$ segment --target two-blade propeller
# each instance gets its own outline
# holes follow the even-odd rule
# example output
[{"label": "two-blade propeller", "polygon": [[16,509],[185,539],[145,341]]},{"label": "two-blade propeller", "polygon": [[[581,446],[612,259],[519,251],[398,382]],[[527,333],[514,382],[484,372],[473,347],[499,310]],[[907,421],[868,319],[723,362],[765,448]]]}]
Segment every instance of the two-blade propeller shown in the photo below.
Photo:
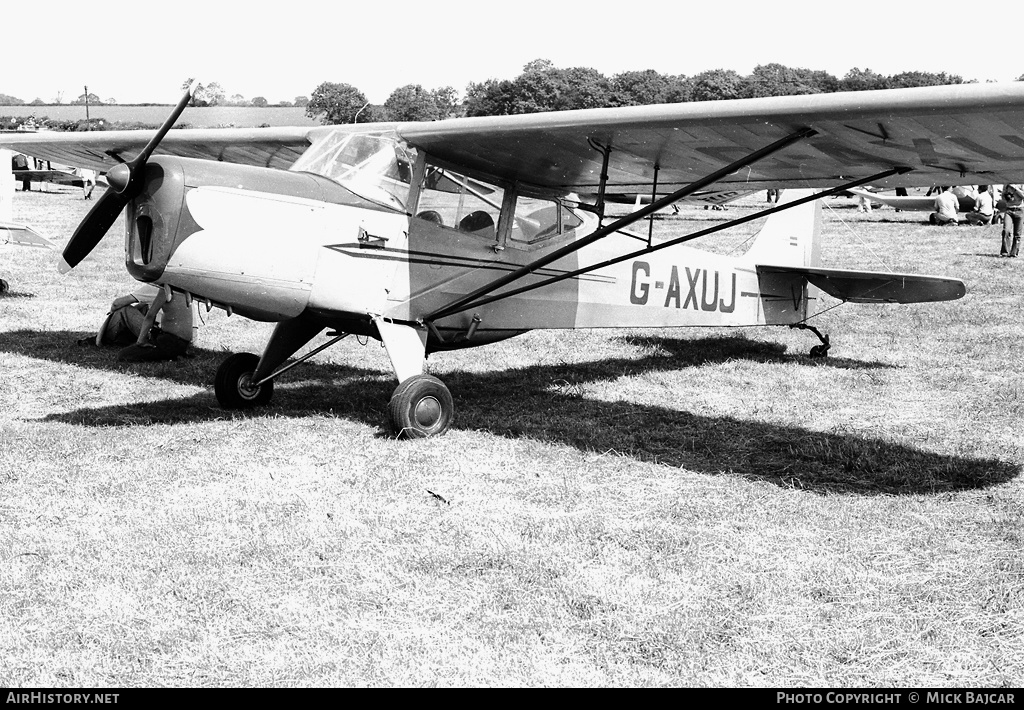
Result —
[{"label": "two-blade propeller", "polygon": [[94,249],[116,220],[125,206],[141,192],[146,164],[151,155],[185,109],[192,97],[196,84],[192,83],[165,122],[138,155],[130,161],[114,166],[106,175],[109,187],[78,226],[64,250],[59,268],[61,273],[65,273],[75,267]]}]

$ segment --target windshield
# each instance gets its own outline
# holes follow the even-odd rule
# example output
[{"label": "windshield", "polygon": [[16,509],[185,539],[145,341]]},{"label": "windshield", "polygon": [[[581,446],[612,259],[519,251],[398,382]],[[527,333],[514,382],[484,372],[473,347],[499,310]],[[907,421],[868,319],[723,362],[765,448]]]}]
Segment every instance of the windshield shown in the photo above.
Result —
[{"label": "windshield", "polygon": [[314,173],[336,181],[361,197],[391,208],[406,211],[412,170],[415,159],[415,151],[404,144],[393,134],[350,133],[339,130],[330,133],[307,149],[290,169],[294,171]]}]

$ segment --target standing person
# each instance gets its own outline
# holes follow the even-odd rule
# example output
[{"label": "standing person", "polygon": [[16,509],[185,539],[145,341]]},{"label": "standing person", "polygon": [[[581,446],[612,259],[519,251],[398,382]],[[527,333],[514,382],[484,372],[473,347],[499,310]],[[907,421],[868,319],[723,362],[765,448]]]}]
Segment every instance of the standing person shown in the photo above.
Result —
[{"label": "standing person", "polygon": [[142,324],[141,331],[135,343],[121,350],[117,357],[119,361],[132,362],[139,362],[173,360],[187,353],[193,336],[193,325],[192,310],[183,293],[168,293],[169,289],[161,288],[151,304]]},{"label": "standing person", "polygon": [[965,214],[965,221],[974,226],[984,226],[992,223],[994,214],[994,200],[989,186],[985,185],[980,185],[973,209]]},{"label": "standing person", "polygon": [[929,217],[929,223],[936,225],[958,225],[958,219],[957,213],[959,208],[959,202],[951,187],[945,186],[935,200],[935,211]]},{"label": "standing person", "polygon": [[83,181],[83,199],[90,200],[96,185],[98,172],[94,170],[84,168],[79,171]]},{"label": "standing person", "polygon": [[1002,238],[1000,256],[1014,258],[1018,256],[1022,231],[1022,222],[1024,222],[1024,189],[1021,185],[1007,184],[1003,186],[1002,197],[1003,208],[1002,229]]},{"label": "standing person", "polygon": [[[12,171],[16,173],[19,171],[28,171],[30,168],[27,156],[20,154],[15,154],[12,158]],[[20,180],[22,184],[22,191],[31,191],[31,182],[16,175],[16,179]]]}]

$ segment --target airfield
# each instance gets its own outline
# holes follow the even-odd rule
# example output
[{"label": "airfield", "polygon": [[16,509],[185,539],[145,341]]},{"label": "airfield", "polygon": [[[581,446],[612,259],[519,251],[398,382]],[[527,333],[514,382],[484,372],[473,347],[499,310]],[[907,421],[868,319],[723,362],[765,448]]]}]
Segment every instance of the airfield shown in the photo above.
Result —
[{"label": "airfield", "polygon": [[[832,337],[829,359],[807,358],[815,336],[783,328],[566,331],[535,332],[481,349],[431,355],[427,367],[450,387],[457,407],[454,429],[439,439],[399,441],[389,436],[384,409],[396,383],[380,343],[350,338],[281,377],[269,408],[243,413],[220,410],[213,394],[213,373],[230,351],[260,352],[272,326],[204,309],[192,359],[160,364],[117,364],[114,351],[76,345],[99,325],[112,300],[133,287],[123,265],[123,216],[93,254],[68,277],[57,274],[54,252],[0,246],[0,275],[12,285],[0,301],[0,669],[7,686],[836,686],[1015,687],[1024,679],[1024,352],[1024,259],[998,259],[999,227],[929,227],[926,212],[857,211],[855,199],[827,199],[822,258],[826,267],[904,271],[963,278],[969,293],[959,301],[908,306],[839,305],[826,297],[814,325]],[[62,245],[89,208],[78,189],[16,192],[13,213]],[[690,206],[658,217],[654,235],[665,239],[763,207],[761,192],[718,212]],[[741,248],[758,222],[699,244],[726,252]]]}]

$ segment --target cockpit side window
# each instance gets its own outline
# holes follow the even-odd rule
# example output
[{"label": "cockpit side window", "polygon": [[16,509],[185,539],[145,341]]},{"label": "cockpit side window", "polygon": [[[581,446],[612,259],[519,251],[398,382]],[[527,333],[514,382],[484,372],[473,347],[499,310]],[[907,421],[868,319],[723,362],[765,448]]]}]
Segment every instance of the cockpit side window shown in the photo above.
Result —
[{"label": "cockpit side window", "polygon": [[428,164],[421,187],[416,216],[446,227],[452,228],[481,237],[494,242],[504,197],[504,189],[498,186],[475,178],[471,178],[448,169]]}]

